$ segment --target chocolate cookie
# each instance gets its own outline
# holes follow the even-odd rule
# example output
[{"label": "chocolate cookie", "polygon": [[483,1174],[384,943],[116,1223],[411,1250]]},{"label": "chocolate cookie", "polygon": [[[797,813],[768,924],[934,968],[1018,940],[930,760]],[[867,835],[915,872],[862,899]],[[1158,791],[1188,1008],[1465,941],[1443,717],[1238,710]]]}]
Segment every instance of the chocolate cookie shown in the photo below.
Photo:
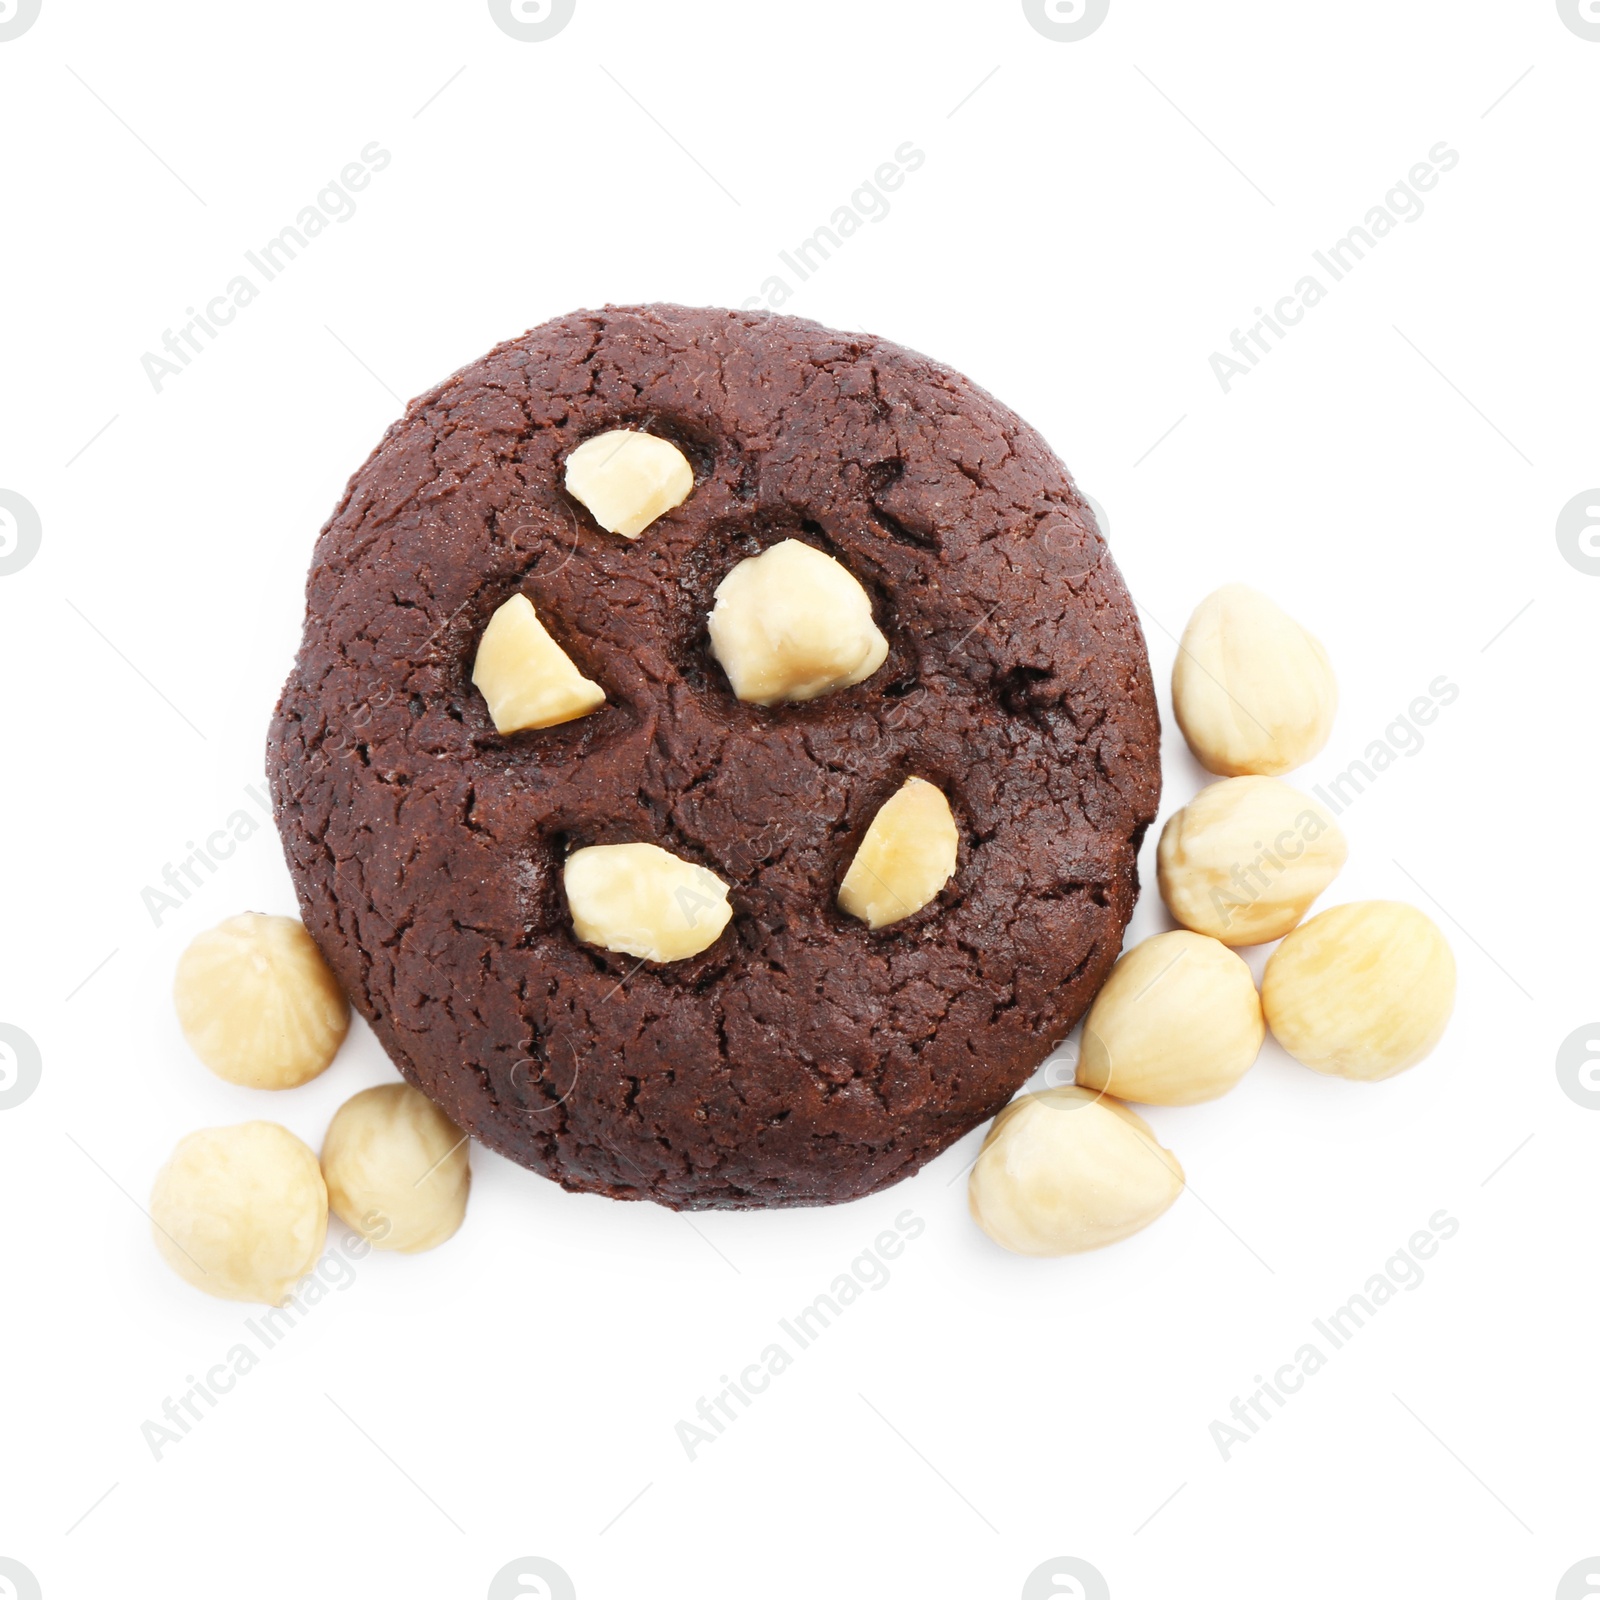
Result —
[{"label": "chocolate cookie", "polygon": [[[277,818],[307,927],[402,1073],[486,1145],[572,1189],[688,1207],[810,1206],[861,1197],[904,1178],[1003,1105],[1083,1012],[1115,959],[1137,893],[1136,850],[1159,800],[1158,717],[1137,616],[1082,496],[1038,434],[958,373],[882,340],[775,315],[659,305],[575,313],[509,342],[412,403],[355,477],[316,546],[302,647],[271,726],[268,759]],[[739,700],[706,623],[731,570],[786,540],[832,558],[869,597],[874,649],[816,699]],[[725,884],[729,919],[704,950],[657,962],[579,938],[565,880],[575,851],[641,842]],[[930,902],[878,928],[840,907],[839,889],[880,809],[914,776],[954,821],[956,869]],[[566,485],[576,447],[614,429],[665,439],[688,461],[682,500],[632,538],[605,529]],[[501,734],[472,675],[488,622],[520,594],[566,663],[570,720]]]}]

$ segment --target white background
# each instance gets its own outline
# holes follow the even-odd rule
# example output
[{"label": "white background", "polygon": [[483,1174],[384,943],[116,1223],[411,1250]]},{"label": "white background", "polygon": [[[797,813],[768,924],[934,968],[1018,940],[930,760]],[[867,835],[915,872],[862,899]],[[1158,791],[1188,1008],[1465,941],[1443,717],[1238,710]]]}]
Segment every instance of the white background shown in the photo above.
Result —
[{"label": "white background", "polygon": [[[1572,1564],[1599,1554],[1592,1343],[1600,1302],[1593,1215],[1600,1116],[1561,1091],[1556,1049],[1596,1014],[1593,653],[1600,579],[1561,558],[1560,508],[1600,480],[1594,121],[1600,54],[1547,1],[1317,6],[1118,0],[1092,38],[1053,43],[1009,0],[920,3],[589,0],[551,41],[518,43],[477,3],[274,7],[45,0],[36,25],[0,47],[0,136],[6,172],[0,483],[38,508],[41,552],[0,582],[5,772],[0,1017],[38,1042],[43,1082],[0,1119],[0,1555],[25,1564],[45,1595],[480,1595],[513,1557],[558,1562],[580,1596],[1016,1594],[1049,1557],[1092,1562],[1114,1596],[1552,1595]],[[783,309],[888,336],[961,368],[1037,425],[1107,512],[1114,553],[1142,610],[1167,724],[1165,816],[1202,780],[1170,722],[1172,638],[1202,595],[1235,578],[1268,590],[1326,641],[1343,684],[1334,737],[1295,782],[1326,783],[1443,674],[1460,697],[1342,818],[1353,856],[1325,903],[1378,895],[1419,902],[1450,934],[1462,973],[1457,1018],[1434,1058],[1387,1085],[1325,1081],[1269,1047],[1237,1092],[1210,1106],[1150,1114],[1193,1186],[1157,1227],[1106,1253],[1051,1263],[1007,1257],[969,1222],[962,1179],[978,1133],[893,1192],[831,1211],[693,1216],[573,1195],[479,1150],[465,1229],[434,1255],[369,1259],[157,1462],[140,1426],[241,1339],[248,1308],[202,1298],[159,1263],[139,1206],[174,1141],[195,1127],[272,1116],[315,1145],[339,1102],[393,1072],[363,1025],[316,1084],[276,1098],[222,1085],[186,1051],[168,999],[174,961],[193,934],[236,911],[295,909],[275,837],[265,828],[157,928],[140,893],[261,783],[267,718],[298,641],[305,570],[318,526],[403,400],[527,325],[608,300],[740,304],[907,139],[927,162]],[[673,1430],[908,1207],[927,1224],[893,1269],[692,1463]],[[333,226],[158,395],[140,361],[375,139],[394,158]],[[1207,1431],[1442,1208],[1461,1225],[1426,1269],[1227,1463]],[[1444,140],[1460,165],[1229,395],[1207,362]],[[1130,936],[1169,925],[1151,889]]]}]

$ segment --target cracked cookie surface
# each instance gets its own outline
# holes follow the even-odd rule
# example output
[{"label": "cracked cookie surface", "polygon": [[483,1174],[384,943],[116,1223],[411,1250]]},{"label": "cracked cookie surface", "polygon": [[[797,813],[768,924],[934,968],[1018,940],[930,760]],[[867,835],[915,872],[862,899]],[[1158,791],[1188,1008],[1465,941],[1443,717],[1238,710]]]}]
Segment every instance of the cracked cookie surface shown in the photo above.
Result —
[{"label": "cracked cookie surface", "polygon": [[[997,1111],[1085,1010],[1116,957],[1137,890],[1136,851],[1159,800],[1159,723],[1133,605],[1070,475],[1031,428],[958,373],[885,341],[780,316],[659,305],[575,313],[506,343],[410,404],[351,482],[315,549],[302,647],[272,723],[267,756],[277,819],[307,928],[402,1073],[481,1142],[570,1188],[688,1208],[826,1204],[894,1184]],[[889,654],[869,679],[809,702],[764,706],[736,700],[706,638],[715,589],[734,564],[791,537],[835,557],[866,587]],[[576,848],[645,841],[708,869],[729,886],[733,920],[701,954],[657,966],[577,941],[562,890],[562,863]],[[875,932],[836,905],[839,884],[877,810],[913,775],[944,790],[960,835],[956,874],[920,912]],[[577,720],[501,736],[470,679],[479,638],[495,610],[519,592],[606,703]],[[671,439],[695,467],[693,492],[632,541],[606,533],[563,487],[563,463],[583,440],[622,427]]]}]

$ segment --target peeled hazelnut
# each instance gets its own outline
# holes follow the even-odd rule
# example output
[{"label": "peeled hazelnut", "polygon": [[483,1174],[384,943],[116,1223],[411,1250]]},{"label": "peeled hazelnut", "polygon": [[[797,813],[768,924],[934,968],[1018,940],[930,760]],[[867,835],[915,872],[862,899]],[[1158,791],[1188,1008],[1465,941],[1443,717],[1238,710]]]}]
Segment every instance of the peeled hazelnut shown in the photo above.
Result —
[{"label": "peeled hazelnut", "polygon": [[1174,711],[1194,755],[1207,770],[1221,775],[1282,774],[1311,759],[1327,742],[1337,704],[1337,684],[1323,646],[1270,599],[1245,585],[1233,584],[1218,590],[1198,605],[1182,637],[1173,673]]},{"label": "peeled hazelnut", "polygon": [[888,642],[874,623],[870,599],[859,581],[839,561],[800,541],[786,538],[758,556],[738,562],[718,586],[708,625],[712,649],[740,700],[769,706],[781,701],[805,701],[864,680],[878,670],[887,656]]},{"label": "peeled hazelnut", "polygon": [[668,440],[632,430],[613,430],[590,438],[570,453],[565,468],[565,488],[588,509],[601,528],[630,539],[636,539],[651,523],[686,500],[694,486],[693,468],[682,452]]},{"label": "peeled hazelnut", "polygon": [[1348,852],[1343,834],[1324,809],[1300,792],[1272,777],[1239,777],[1209,785],[1165,824],[1157,851],[1159,892],[1175,919],[1189,928],[1233,946],[1257,944],[1281,937],[1297,924],[1343,866]]},{"label": "peeled hazelnut", "polygon": [[1274,1038],[1297,1060],[1319,1072],[1367,1082],[1390,1077],[1423,1060],[1441,1039],[1453,1009],[1457,973],[1452,952],[1440,929],[1422,911],[1401,902],[1365,901],[1329,908],[1292,932],[1271,956],[1264,973],[1261,1001]]},{"label": "peeled hazelnut", "polygon": [[254,1088],[281,1089],[299,1086],[320,1074],[330,1064],[349,1028],[349,1004],[303,924],[291,918],[248,913],[230,918],[194,939],[179,959],[172,993],[183,1034],[198,1057],[217,1075],[231,1083]]},{"label": "peeled hazelnut", "polygon": [[344,1103],[333,1118],[324,1141],[321,1164],[331,1208],[378,1249],[415,1253],[430,1249],[449,1239],[458,1230],[465,1215],[471,1176],[466,1135],[422,1093],[407,1084],[388,1084],[362,1091]]},{"label": "peeled hazelnut", "polygon": [[564,886],[577,938],[616,952],[655,962],[680,960],[700,953],[716,941],[732,916],[726,885],[710,871],[646,842],[586,847],[573,852],[564,865]]},{"label": "peeled hazelnut", "polygon": [[606,702],[601,686],[583,676],[563,649],[547,633],[527,596],[517,593],[495,611],[481,636],[471,679],[483,695],[499,734],[553,726],[587,715]]},{"label": "peeled hazelnut", "polygon": [[327,1194],[316,1156],[300,1139],[278,1124],[259,1121],[198,1131],[181,1141],[155,1181],[150,1204],[154,1241],[163,1258],[187,1282],[218,1298],[279,1305],[292,1286],[313,1267],[324,1245],[327,1217]]},{"label": "peeled hazelnut", "polygon": [[1085,1252],[1117,1242],[1143,1229],[1168,1209],[1182,1191],[1186,1179],[1176,1157],[1161,1147],[1149,1126],[1129,1108],[1086,1089],[1068,1086],[1019,1097],[1002,1110],[989,1131],[969,1181],[969,1206],[980,1227],[1004,1248],[1024,1255],[1053,1256]]},{"label": "peeled hazelnut", "polygon": [[1246,962],[1217,940],[1187,931],[1171,931],[1147,939],[1119,958],[1086,1019],[1076,1077],[1079,1086],[1146,1104],[1185,1105],[1213,1099],[1232,1088],[1256,1060],[1266,1032],[1254,978]]},{"label": "peeled hazelnut", "polygon": [[956,870],[959,837],[948,801],[941,790],[922,779],[912,776],[880,807],[859,846],[838,892],[838,903],[843,910],[877,930],[913,914],[936,897]]}]

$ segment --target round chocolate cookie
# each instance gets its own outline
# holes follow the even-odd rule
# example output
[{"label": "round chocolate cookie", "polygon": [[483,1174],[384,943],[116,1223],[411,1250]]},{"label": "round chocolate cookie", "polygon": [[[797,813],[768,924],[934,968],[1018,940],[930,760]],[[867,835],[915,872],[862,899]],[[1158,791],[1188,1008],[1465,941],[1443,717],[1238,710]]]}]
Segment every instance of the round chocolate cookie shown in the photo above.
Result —
[{"label": "round chocolate cookie", "polygon": [[[1158,716],[1137,616],[1083,498],[1037,433],[958,373],[880,339],[768,314],[657,305],[575,313],[507,343],[413,402],[354,478],[316,547],[302,647],[271,726],[268,760],[277,818],[308,929],[403,1074],[484,1144],[570,1188],[688,1208],[812,1205],[858,1198],[904,1178],[1002,1106],[1086,1008],[1116,956],[1137,893],[1136,850],[1159,800]],[[718,588],[735,565],[789,539],[835,559],[864,589],[888,652],[870,676],[815,698],[764,705],[737,698],[707,630]],[[579,940],[563,878],[575,850],[629,842],[657,846],[725,883],[732,919],[703,951],[657,963]],[[880,807],[913,776],[943,791],[958,834],[955,872],[927,905],[877,930],[840,908],[839,887]],[[555,725],[500,734],[472,674],[489,619],[520,594],[583,680],[592,706]],[[579,445],[614,429],[670,440],[692,467],[692,489],[635,538],[607,531],[567,489],[566,464]]]}]

